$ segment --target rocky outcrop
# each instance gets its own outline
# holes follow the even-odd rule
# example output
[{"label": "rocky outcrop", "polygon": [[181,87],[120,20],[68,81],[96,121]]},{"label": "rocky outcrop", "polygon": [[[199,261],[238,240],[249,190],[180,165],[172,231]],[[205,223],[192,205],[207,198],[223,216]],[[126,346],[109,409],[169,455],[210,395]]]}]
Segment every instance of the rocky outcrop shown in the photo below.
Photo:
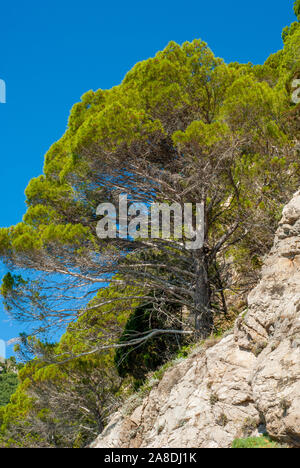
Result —
[{"label": "rocky outcrop", "polygon": [[274,439],[300,448],[300,191],[284,209],[272,249],[264,264],[261,281],[248,297],[248,309],[237,319],[234,331],[217,343],[209,342],[185,359],[166,371],[160,381],[154,382],[151,391],[140,401],[136,398],[136,408],[128,415],[124,409],[115,414],[104,431],[91,446],[97,448],[134,447],[229,448],[234,439],[254,435],[266,430]]}]

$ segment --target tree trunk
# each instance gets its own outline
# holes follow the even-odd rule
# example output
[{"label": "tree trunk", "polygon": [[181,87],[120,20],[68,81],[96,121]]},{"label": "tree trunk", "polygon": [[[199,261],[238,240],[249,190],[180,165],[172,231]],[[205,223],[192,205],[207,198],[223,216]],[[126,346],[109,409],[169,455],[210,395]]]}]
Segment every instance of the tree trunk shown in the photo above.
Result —
[{"label": "tree trunk", "polygon": [[211,294],[209,282],[208,271],[208,266],[204,248],[196,253],[196,257],[195,261],[196,265],[196,273],[197,277],[195,287],[195,326],[196,332],[200,339],[207,338],[211,333],[213,329],[213,315],[211,307]]}]

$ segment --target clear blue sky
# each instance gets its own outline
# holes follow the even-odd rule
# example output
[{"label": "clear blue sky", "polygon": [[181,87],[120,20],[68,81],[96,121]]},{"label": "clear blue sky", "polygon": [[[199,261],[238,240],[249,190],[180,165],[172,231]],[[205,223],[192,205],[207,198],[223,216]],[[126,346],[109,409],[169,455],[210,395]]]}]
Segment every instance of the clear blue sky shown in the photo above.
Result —
[{"label": "clear blue sky", "polygon": [[[25,210],[24,199],[24,190],[29,180],[42,172],[43,156],[51,144],[64,133],[70,108],[79,100],[81,95],[90,89],[109,88],[119,83],[127,72],[136,62],[152,56],[171,40],[181,43],[196,38],[205,40],[217,56],[223,57],[226,62],[233,61],[263,63],[268,56],[282,47],[281,32],[283,27],[295,20],[293,13],[293,0],[213,0],[192,0],[185,2],[175,0],[125,1],[102,2],[98,0],[44,0],[17,0],[1,3],[0,54],[0,78],[7,83],[7,104],[0,104],[0,197],[1,203],[0,226],[9,226],[20,221]],[[0,305],[0,338],[7,340],[17,335],[21,328],[6,321]]]}]

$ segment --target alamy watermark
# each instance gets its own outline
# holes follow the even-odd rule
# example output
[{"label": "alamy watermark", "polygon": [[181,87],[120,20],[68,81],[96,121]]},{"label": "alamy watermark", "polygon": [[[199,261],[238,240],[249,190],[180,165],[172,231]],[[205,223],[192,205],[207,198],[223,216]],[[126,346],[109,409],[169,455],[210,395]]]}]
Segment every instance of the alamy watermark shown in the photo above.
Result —
[{"label": "alamy watermark", "polygon": [[300,104],[300,79],[294,79],[292,83],[292,89],[294,90],[292,94],[292,102],[295,104]]},{"label": "alamy watermark", "polygon": [[0,339],[0,361],[3,360],[5,360],[6,356],[6,345],[5,341]]},{"label": "alamy watermark", "polygon": [[163,203],[153,203],[149,205],[141,202],[128,203],[128,197],[125,193],[119,196],[119,203],[117,208],[111,203],[103,203],[98,206],[96,214],[103,217],[98,223],[96,228],[97,236],[101,239],[113,239],[117,238],[126,239],[152,239],[175,240],[182,240],[187,249],[192,250],[202,248],[204,243],[204,203],[185,203],[182,205],[175,202],[173,204]]},{"label": "alamy watermark", "polygon": [[4,80],[0,79],[0,104],[6,104],[6,84]]}]

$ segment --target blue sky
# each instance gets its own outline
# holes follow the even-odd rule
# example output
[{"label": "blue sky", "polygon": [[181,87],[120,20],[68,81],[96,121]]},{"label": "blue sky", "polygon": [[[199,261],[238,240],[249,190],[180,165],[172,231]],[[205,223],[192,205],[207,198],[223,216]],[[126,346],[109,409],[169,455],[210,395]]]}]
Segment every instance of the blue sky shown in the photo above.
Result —
[{"label": "blue sky", "polygon": [[[147,2],[133,1],[122,2],[118,1],[104,2],[95,0],[75,1],[63,0],[57,1],[16,0],[12,2],[1,2],[0,55],[0,79],[5,80],[7,87],[7,104],[0,104],[0,198],[1,202],[0,227],[9,226],[20,221],[25,210],[24,199],[24,190],[29,180],[42,172],[43,156],[51,144],[64,133],[70,108],[88,89],[109,88],[119,83],[127,72],[136,62],[152,56],[171,40],[181,43],[196,38],[205,40],[217,56],[223,57],[226,62],[233,61],[263,63],[268,56],[282,47],[281,32],[283,27],[295,20],[292,7],[294,0],[254,0],[247,2],[240,0],[213,0],[192,0],[188,2],[164,0]],[[17,335],[23,327],[8,322],[0,304],[0,338],[7,340]]]}]

